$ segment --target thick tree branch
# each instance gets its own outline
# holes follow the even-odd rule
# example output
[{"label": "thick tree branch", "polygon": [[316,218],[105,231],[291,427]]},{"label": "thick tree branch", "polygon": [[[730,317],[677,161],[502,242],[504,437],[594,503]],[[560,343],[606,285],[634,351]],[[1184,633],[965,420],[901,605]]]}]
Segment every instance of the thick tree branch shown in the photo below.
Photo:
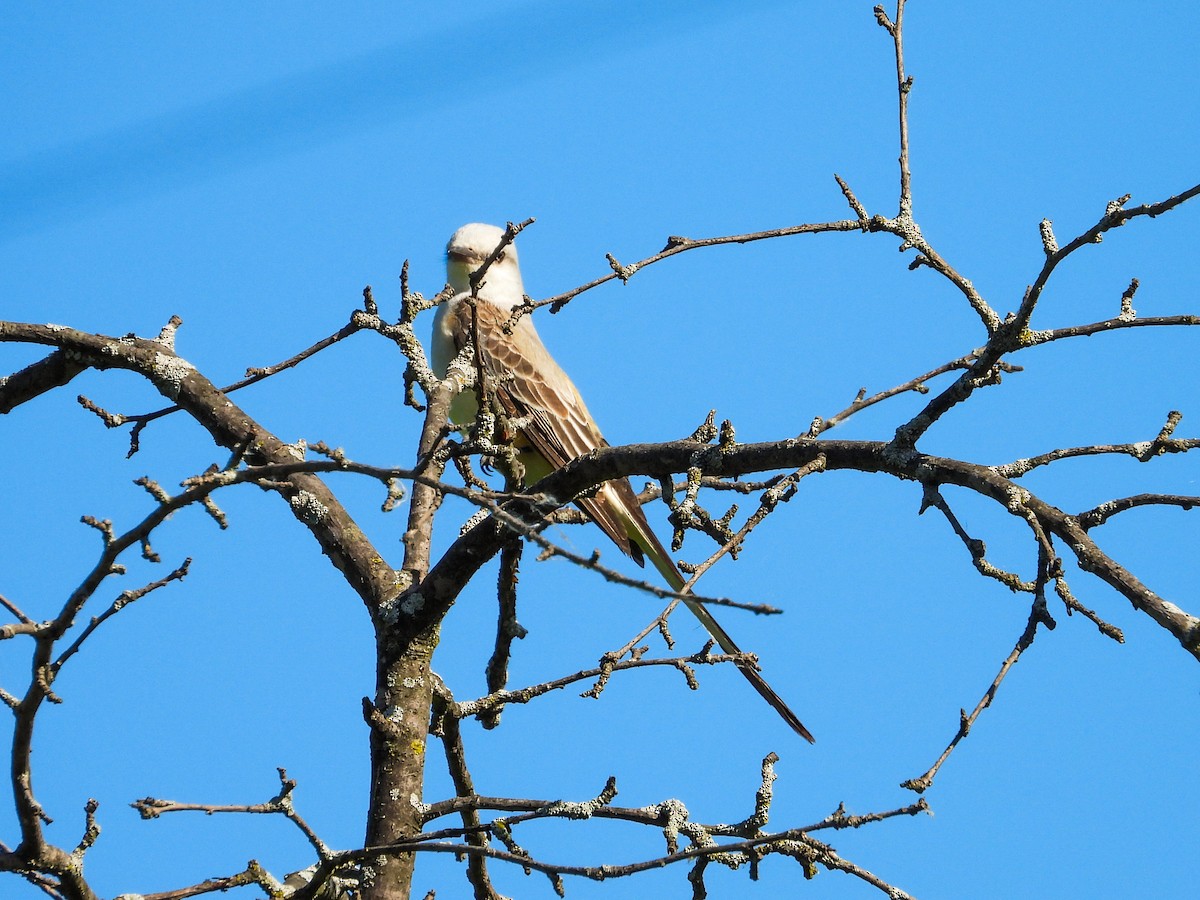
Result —
[{"label": "thick tree branch", "polygon": [[[1023,519],[1030,515],[1071,548],[1081,568],[1100,577],[1174,636],[1192,654],[1200,658],[1200,620],[1157,595],[1100,549],[1072,516],[1046,503],[986,465],[911,452],[898,454],[892,445],[879,442],[792,439],[778,442],[737,445],[721,449],[691,441],[604,449],[574,462],[540,482],[533,490],[543,497],[571,497],[603,481],[636,474],[662,478],[693,467],[699,459],[706,476],[739,476],[810,465],[823,453],[827,471],[850,470],[881,473],[929,484],[952,484],[967,488],[1000,504],[1006,511]],[[425,603],[415,618],[438,618],[480,566],[498,552],[510,528],[493,516],[477,524],[452,545],[418,588]],[[505,512],[531,527],[554,503],[534,504],[519,498],[504,505]]]},{"label": "thick tree branch", "polygon": [[[128,336],[117,338],[53,326],[0,321],[0,342],[35,343],[59,348],[70,361],[101,370],[119,368],[142,374],[164,395],[183,408],[207,431],[216,443],[238,453],[246,453],[261,462],[282,464],[296,460],[292,449],[252,419],[191,365],[160,342]],[[327,555],[371,609],[393,594],[397,584],[395,573],[321,481],[312,475],[298,474],[277,488],[288,502],[294,516],[314,535]]]}]

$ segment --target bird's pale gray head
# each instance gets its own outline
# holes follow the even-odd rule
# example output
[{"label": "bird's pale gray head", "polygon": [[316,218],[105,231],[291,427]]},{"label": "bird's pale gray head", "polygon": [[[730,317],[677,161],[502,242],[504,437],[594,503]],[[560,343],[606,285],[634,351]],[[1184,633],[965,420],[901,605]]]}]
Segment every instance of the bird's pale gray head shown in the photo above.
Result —
[{"label": "bird's pale gray head", "polygon": [[[499,246],[505,234],[504,229],[489,224],[471,223],[458,228],[447,244],[447,279],[457,293],[466,293],[471,290],[470,277]],[[515,244],[509,244],[484,274],[481,295],[487,299],[504,300],[516,295],[512,302],[519,302],[524,294]]]}]

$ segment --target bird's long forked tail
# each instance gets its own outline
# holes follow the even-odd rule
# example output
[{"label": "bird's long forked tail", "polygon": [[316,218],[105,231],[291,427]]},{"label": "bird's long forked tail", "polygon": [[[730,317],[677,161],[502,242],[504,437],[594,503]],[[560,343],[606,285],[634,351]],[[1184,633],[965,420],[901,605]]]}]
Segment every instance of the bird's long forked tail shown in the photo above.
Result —
[{"label": "bird's long forked tail", "polygon": [[[737,667],[752,686],[796,733],[811,743],[815,743],[815,739],[786,703],[750,663],[737,662]],[[684,603],[702,624],[725,653],[738,655],[742,652],[728,634],[715,619],[703,603],[684,597]]]},{"label": "bird's long forked tail", "polygon": [[[737,662],[737,667],[750,684],[796,733],[812,744],[816,740],[787,704],[775,691],[750,662]],[[647,526],[646,532],[630,536],[641,545],[642,549],[650,558],[655,567],[676,592],[682,591],[686,583],[664,548]],[[731,655],[743,653],[731,637],[713,616],[704,604],[684,595],[683,602],[724,652]]]}]

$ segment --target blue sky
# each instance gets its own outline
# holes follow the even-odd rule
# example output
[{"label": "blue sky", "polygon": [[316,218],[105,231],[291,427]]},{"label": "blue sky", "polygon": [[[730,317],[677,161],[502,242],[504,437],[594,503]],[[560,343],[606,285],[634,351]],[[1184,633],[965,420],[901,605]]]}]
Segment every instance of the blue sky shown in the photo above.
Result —
[{"label": "blue sky", "polygon": [[[148,336],[180,314],[179,352],[220,384],[288,356],[343,325],[369,283],[385,314],[395,315],[399,266],[409,258],[413,286],[431,296],[442,286],[445,238],[463,222],[538,219],[519,239],[527,291],[546,297],[607,272],[606,251],[627,262],[656,252],[670,233],[704,237],[848,216],[832,173],[845,177],[872,213],[896,212],[895,92],[890,45],[866,3],[530,3],[385,4],[37,4],[0,11],[0,288],[5,318]],[[599,703],[565,693],[508,713],[495,733],[465,725],[477,787],[484,793],[586,799],[613,773],[627,806],[681,797],[701,821],[734,821],[749,813],[763,755],[780,753],[772,826],[810,824],[838,807],[865,814],[913,801],[897,784],[926,770],[987,686],[1024,626],[1028,603],[980,577],[942,519],[917,515],[920,489],[880,477],[839,473],[813,478],[703,590],[785,607],[780,619],[721,616],[819,738],[808,748],[771,717],[733,672],[704,672],[699,694],[660,672],[615,679]],[[281,820],[175,816],[144,824],[126,804],[146,794],[193,802],[256,803],[274,794],[276,765],[300,781],[295,803],[331,845],[358,845],[366,799],[366,736],[358,701],[374,685],[370,627],[361,605],[274,496],[239,487],[218,498],[232,524],[223,534],[198,510],[179,513],[154,540],[166,566],[194,557],[188,580],[137,602],[98,632],[55,685],[66,702],[41,714],[35,782],[61,846],[77,843],[85,799],[97,797],[103,834],[86,863],[100,893],[153,892],[238,870],[252,856],[279,875],[310,863],[304,840]],[[1059,628],[1040,635],[926,796],[936,814],[824,837],[848,858],[919,897],[1195,896],[1197,662],[1114,592],[1069,566],[1076,596],[1127,634],[1120,646],[1053,606]],[[1050,217],[1063,244],[1127,191],[1135,204],[1163,199],[1197,182],[1198,20],[1185,4],[913,2],[906,16],[915,212],[927,238],[1003,313],[1014,308],[1043,261],[1037,222]],[[957,292],[924,268],[910,273],[893,237],[844,233],[689,253],[588,294],[538,326],[614,444],[686,436],[713,406],[749,441],[790,437],[868,391],[894,386],[984,342],[978,321]],[[38,618],[51,616],[95,559],[97,535],[77,522],[85,512],[131,526],[149,507],[132,479],[147,474],[168,486],[227,457],[194,424],[172,417],[146,430],[139,455],[74,402],[78,392],[123,413],[158,409],[162,399],[131,376],[90,373],[2,420],[2,593]],[[974,398],[928,434],[922,449],[995,464],[1064,445],[1150,440],[1171,408],[1185,413],[1179,435],[1197,433],[1197,333],[1143,329],[1052,345],[1013,358],[1026,369]],[[368,463],[410,464],[420,419],[401,405],[402,359],[385,342],[363,335],[236,399],[283,439],[323,440]],[[1046,329],[1111,317],[1133,276],[1140,315],[1196,313],[1198,206],[1118,229],[1059,269],[1033,324]],[[532,633],[517,649],[512,684],[534,683],[587,665],[634,634],[660,607],[557,562],[526,555],[520,620]],[[1094,533],[1100,544],[1166,598],[1196,612],[1195,512],[1135,510]],[[1142,490],[1198,494],[1194,458],[1175,456],[1142,466],[1126,458],[1066,462],[1027,479],[1044,498],[1072,512]],[[435,667],[462,700],[479,694],[494,621],[490,569],[450,612]],[[660,853],[656,836],[600,825],[529,829],[524,845],[562,863],[630,862]],[[772,858],[757,882],[709,867],[711,896],[871,898],[879,893],[835,872],[800,886],[796,867]],[[1034,548],[1007,515],[967,496],[948,495],[995,563],[1031,574]],[[380,515],[380,489],[345,477],[332,483],[383,551],[399,561],[403,514]],[[568,897],[690,897],[682,869],[604,885],[569,881]],[[906,396],[861,414],[834,435],[886,439],[923,401]],[[452,860],[423,860],[415,887],[449,899],[471,895]],[[0,687],[24,689],[28,643],[0,643]],[[498,889],[522,897],[554,896],[545,880],[494,867]],[[593,529],[558,530],[553,537],[586,554],[604,538]],[[165,571],[131,559],[129,575],[98,604]],[[39,358],[34,348],[3,346],[5,373]],[[439,524],[444,547],[468,512],[448,503]],[[674,634],[689,651],[704,643],[699,629],[679,619]],[[448,780],[431,771],[425,800],[446,796]],[[42,896],[8,875],[4,897]],[[0,840],[16,835],[11,812],[0,803]],[[665,509],[650,512],[665,538]]]}]

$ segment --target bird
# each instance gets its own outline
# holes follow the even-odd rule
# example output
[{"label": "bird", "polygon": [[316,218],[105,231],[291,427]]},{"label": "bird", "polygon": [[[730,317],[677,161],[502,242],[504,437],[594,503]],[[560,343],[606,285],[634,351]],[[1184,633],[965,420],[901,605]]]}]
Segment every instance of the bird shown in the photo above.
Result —
[{"label": "bird", "polygon": [[[506,231],[490,224],[470,223],[456,230],[447,244],[447,277],[455,295],[438,306],[433,325],[431,359],[436,375],[445,379],[450,364],[468,342],[474,342],[475,361],[489,380],[497,407],[516,426],[511,445],[523,470],[523,483],[528,487],[577,458],[608,445],[576,386],[545,347],[529,315],[522,316],[508,328],[513,309],[526,300],[515,244],[509,242],[487,268],[472,301],[471,277],[502,244]],[[686,582],[650,526],[627,477],[604,483],[595,493],[576,502],[619,549],[642,567],[647,557],[673,590],[680,593]],[[736,663],[745,678],[797,734],[814,743],[813,736],[749,661]],[[703,603],[685,596],[682,601],[726,654],[742,654],[738,646]],[[476,390],[461,390],[451,401],[450,419],[462,426],[474,421],[479,405]]]}]

